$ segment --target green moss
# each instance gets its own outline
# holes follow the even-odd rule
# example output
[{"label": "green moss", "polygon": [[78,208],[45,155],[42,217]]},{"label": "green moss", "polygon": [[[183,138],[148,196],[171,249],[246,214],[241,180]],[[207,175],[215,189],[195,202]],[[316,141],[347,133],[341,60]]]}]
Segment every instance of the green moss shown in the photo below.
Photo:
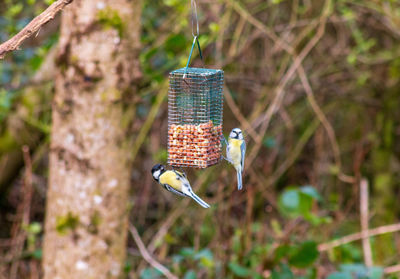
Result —
[{"label": "green moss", "polygon": [[100,213],[97,211],[95,211],[91,217],[90,221],[90,225],[88,227],[88,232],[92,233],[93,234],[97,234],[98,232],[98,228],[101,222],[101,220]]},{"label": "green moss", "polygon": [[98,12],[97,17],[98,21],[106,28],[112,28],[117,30],[120,37],[122,37],[122,36],[124,29],[124,25],[122,19],[118,13],[119,12],[108,7],[104,9],[103,9]]},{"label": "green moss", "polygon": [[75,230],[79,224],[79,216],[74,215],[70,212],[67,212],[69,213],[65,216],[58,216],[56,219],[56,231],[60,234],[65,234],[69,231],[67,230]]},{"label": "green moss", "polygon": [[106,91],[102,92],[100,97],[102,101],[109,101],[113,102],[118,101],[122,99],[122,93],[120,90],[113,88],[111,88]]}]

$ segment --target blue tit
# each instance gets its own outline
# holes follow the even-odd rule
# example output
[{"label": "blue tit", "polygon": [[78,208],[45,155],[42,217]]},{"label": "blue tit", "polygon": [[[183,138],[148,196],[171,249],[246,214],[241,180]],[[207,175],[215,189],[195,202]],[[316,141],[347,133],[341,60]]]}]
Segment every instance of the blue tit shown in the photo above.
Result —
[{"label": "blue tit", "polygon": [[234,128],[230,133],[226,150],[227,159],[235,168],[237,172],[238,190],[242,190],[242,175],[244,168],[244,164],[246,148],[246,144],[241,130],[238,128]]},{"label": "blue tit", "polygon": [[196,195],[193,191],[189,182],[187,179],[186,174],[173,170],[166,170],[164,166],[160,164],[156,164],[151,170],[153,178],[167,190],[181,196],[185,196],[189,197],[193,199],[203,207],[208,209],[210,206]]}]

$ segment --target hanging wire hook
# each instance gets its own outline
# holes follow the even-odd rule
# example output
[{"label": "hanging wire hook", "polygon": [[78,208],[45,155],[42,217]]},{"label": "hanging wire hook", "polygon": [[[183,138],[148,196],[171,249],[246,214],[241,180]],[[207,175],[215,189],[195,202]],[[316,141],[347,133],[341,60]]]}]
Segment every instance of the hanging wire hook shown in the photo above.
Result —
[{"label": "hanging wire hook", "polygon": [[197,11],[197,5],[195,0],[191,0],[191,15],[192,31],[192,35],[194,38],[193,42],[189,56],[186,67],[184,72],[183,79],[185,79],[190,62],[192,54],[195,45],[196,43],[199,51],[199,55],[202,61],[203,58],[198,38],[199,36],[199,25]]}]

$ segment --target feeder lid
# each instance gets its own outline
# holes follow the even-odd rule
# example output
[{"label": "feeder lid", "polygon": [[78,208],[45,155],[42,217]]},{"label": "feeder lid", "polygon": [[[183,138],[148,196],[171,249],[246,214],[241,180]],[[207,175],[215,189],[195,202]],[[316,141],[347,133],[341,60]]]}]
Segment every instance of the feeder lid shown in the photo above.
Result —
[{"label": "feeder lid", "polygon": [[186,74],[192,74],[204,76],[208,76],[213,75],[219,73],[223,73],[223,71],[219,69],[215,69],[197,68],[192,68],[188,67],[190,68],[183,68],[172,71],[171,74],[175,74],[182,75],[186,72]]}]

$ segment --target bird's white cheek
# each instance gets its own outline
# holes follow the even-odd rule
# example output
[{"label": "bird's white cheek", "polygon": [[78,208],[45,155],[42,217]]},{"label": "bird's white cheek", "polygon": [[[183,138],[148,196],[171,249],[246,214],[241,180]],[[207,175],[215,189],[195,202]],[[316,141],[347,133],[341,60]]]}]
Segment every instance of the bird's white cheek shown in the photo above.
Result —
[{"label": "bird's white cheek", "polygon": [[158,170],[154,172],[153,175],[154,178],[158,179],[160,175],[160,170]]}]

